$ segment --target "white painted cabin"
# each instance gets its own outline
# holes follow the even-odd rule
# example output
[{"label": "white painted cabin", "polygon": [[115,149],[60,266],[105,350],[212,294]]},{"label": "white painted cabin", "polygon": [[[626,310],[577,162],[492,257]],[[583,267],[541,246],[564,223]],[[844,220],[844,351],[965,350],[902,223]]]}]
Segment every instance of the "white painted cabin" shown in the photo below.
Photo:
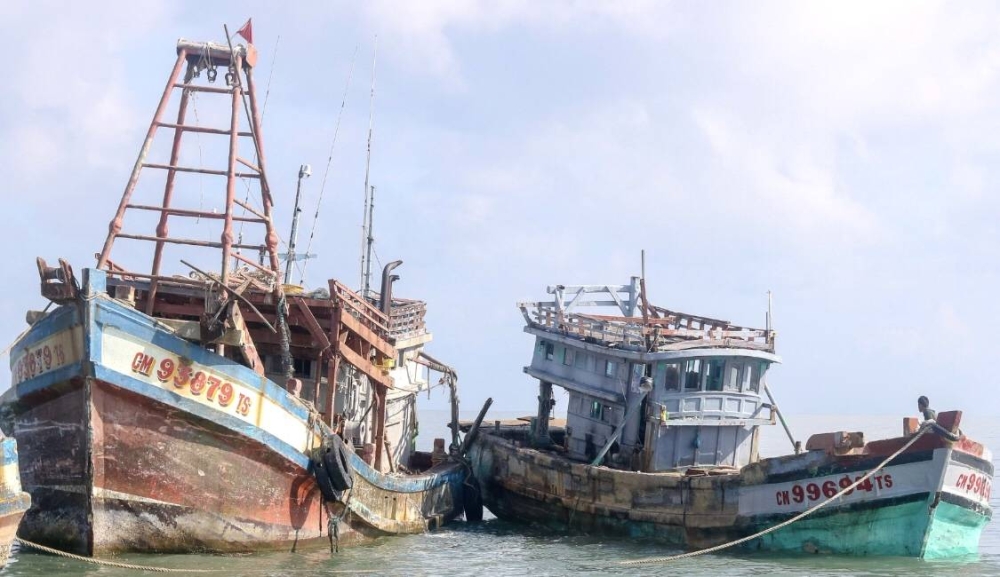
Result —
[{"label": "white painted cabin", "polygon": [[[774,331],[742,328],[723,321],[682,314],[643,303],[637,278],[628,285],[564,286],[548,287],[555,301],[519,304],[527,321],[526,332],[536,337],[531,363],[523,370],[540,381],[539,409],[532,432],[533,442],[540,447],[551,443],[548,427],[553,384],[569,392],[564,443],[567,456],[576,460],[602,463],[618,468],[653,472],[689,468],[740,467],[757,460],[758,426],[774,424],[774,413],[763,397],[763,378],[771,364],[781,360],[774,353]],[[577,312],[584,307],[618,307],[615,316]]]}]

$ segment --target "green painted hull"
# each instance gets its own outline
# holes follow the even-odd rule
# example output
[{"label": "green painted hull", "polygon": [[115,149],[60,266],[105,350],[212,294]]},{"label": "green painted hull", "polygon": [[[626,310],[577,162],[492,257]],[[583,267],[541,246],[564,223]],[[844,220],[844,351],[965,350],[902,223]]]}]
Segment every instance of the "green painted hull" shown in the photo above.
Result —
[{"label": "green painted hull", "polygon": [[[935,495],[929,494],[918,499],[874,507],[839,510],[808,518],[749,542],[744,546],[749,549],[782,552],[796,552],[861,556],[901,556],[934,559],[977,555],[981,531],[989,520],[988,516],[965,507],[942,501],[934,505]],[[753,530],[763,530],[775,523],[764,522],[755,526]]]},{"label": "green painted hull", "polygon": [[937,506],[931,520],[923,556],[927,559],[932,559],[971,555],[977,554],[981,534],[984,527],[990,519],[987,515],[980,514],[962,506],[942,501]]}]

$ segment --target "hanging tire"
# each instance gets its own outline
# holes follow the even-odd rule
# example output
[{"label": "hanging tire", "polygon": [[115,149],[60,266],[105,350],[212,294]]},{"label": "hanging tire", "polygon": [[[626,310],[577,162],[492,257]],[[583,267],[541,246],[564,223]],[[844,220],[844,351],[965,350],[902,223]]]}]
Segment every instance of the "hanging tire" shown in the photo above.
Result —
[{"label": "hanging tire", "polygon": [[470,476],[463,484],[463,492],[462,496],[465,518],[467,522],[477,523],[483,521],[484,509],[480,486],[478,482],[475,478]]},{"label": "hanging tire", "polygon": [[332,486],[337,491],[345,491],[353,486],[353,473],[350,463],[348,450],[345,443],[339,436],[333,435],[324,444],[326,450],[323,454],[322,459],[327,475]]},{"label": "hanging tire", "polygon": [[338,501],[341,495],[334,487],[332,483],[322,456],[326,452],[322,449],[317,449],[312,454],[310,460],[310,471],[314,477],[324,500],[329,502]]}]

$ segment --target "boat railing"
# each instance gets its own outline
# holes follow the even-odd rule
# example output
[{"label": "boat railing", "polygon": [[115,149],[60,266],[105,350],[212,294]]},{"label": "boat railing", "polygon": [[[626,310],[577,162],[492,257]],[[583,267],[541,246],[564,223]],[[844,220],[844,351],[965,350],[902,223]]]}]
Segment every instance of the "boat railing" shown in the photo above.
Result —
[{"label": "boat railing", "polygon": [[398,340],[409,338],[427,333],[425,321],[426,309],[426,303],[422,301],[406,299],[393,299],[393,305],[390,313],[388,325],[390,336]]},{"label": "boat railing", "polygon": [[605,346],[632,349],[642,349],[692,341],[735,341],[768,348],[773,347],[774,332],[737,326],[725,321],[671,311],[657,307],[650,307],[655,315],[645,318],[560,312],[553,302],[523,302],[518,304],[528,325],[577,337],[584,340],[595,341]]},{"label": "boat railing", "polygon": [[339,281],[330,280],[331,297],[343,305],[345,311],[378,335],[383,338],[390,334],[388,318],[382,311],[372,305],[364,298]]}]

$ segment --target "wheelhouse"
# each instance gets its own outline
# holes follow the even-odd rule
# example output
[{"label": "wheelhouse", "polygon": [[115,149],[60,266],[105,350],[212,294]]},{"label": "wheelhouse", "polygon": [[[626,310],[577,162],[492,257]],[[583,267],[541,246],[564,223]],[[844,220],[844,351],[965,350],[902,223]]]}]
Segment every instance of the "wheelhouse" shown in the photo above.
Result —
[{"label": "wheelhouse", "polygon": [[[781,361],[774,353],[774,331],[742,328],[728,322],[678,313],[649,305],[641,295],[636,278],[628,285],[608,286],[549,287],[555,301],[519,304],[528,324],[524,330],[536,337],[534,353],[525,372],[540,381],[539,409],[532,431],[533,442],[540,447],[552,442],[549,430],[553,384],[567,390],[568,398],[563,443],[566,455],[573,459],[633,470],[653,472],[699,467],[740,467],[757,460],[758,426],[774,424],[774,412],[764,398],[765,376],[771,364]],[[622,314],[613,316],[575,313],[574,308],[585,306],[617,306]],[[607,294],[608,300],[582,300],[587,293]]]}]

